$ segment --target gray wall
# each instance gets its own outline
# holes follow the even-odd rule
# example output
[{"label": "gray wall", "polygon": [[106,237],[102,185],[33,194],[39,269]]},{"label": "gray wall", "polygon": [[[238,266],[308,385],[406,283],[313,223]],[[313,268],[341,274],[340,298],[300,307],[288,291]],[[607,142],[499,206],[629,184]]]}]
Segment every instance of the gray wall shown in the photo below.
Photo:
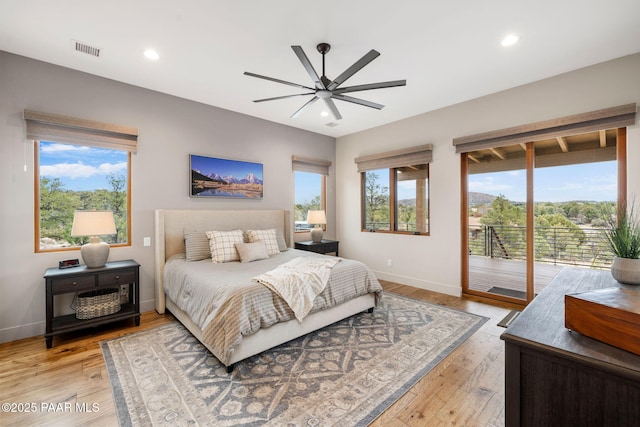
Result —
[{"label": "gray wall", "polygon": [[[138,152],[132,156],[132,247],[112,248],[109,260],[134,258],[141,264],[141,302],[143,311],[152,310],[154,305],[153,272],[153,240],[151,247],[143,247],[143,237],[153,237],[154,209],[293,209],[293,175],[290,156],[295,155],[330,160],[335,166],[335,142],[332,138],[147,90],[0,51],[0,257],[4,266],[0,271],[0,342],[44,334],[45,292],[43,275],[46,268],[57,266],[59,260],[80,257],[79,251],[34,254],[34,178],[33,143],[26,140],[22,110],[28,109],[135,127],[139,130]],[[265,187],[263,200],[207,199],[189,199],[188,153],[207,155],[263,163]],[[335,173],[332,165],[328,182],[328,221],[327,238],[335,237]]]},{"label": "gray wall", "polygon": [[[337,189],[338,231],[341,255],[365,262],[380,278],[454,295],[461,294],[460,249],[460,156],[456,154],[451,142],[454,138],[631,103],[640,103],[640,54],[635,54],[456,105],[337,139],[337,180],[340,184]],[[430,166],[430,237],[360,232],[360,179],[353,159],[357,157],[427,143],[433,144],[433,161]],[[640,203],[640,126],[636,125],[628,127],[628,179],[629,199]],[[392,267],[387,266],[387,259],[392,259]]]}]

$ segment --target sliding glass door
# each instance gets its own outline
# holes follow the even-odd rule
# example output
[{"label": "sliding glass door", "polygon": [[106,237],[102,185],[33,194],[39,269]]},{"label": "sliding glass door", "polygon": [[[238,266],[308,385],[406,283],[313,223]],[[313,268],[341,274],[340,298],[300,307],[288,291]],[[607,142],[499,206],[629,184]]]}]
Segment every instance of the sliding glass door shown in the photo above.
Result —
[{"label": "sliding glass door", "polygon": [[607,269],[611,266],[612,256],[603,240],[604,214],[611,211],[627,191],[618,184],[626,182],[624,168],[618,168],[618,161],[627,162],[623,155],[626,144],[624,128],[550,139],[470,151],[462,154],[463,204],[463,251],[463,292],[502,300],[525,303],[533,299],[553,278],[562,269],[568,267]]}]

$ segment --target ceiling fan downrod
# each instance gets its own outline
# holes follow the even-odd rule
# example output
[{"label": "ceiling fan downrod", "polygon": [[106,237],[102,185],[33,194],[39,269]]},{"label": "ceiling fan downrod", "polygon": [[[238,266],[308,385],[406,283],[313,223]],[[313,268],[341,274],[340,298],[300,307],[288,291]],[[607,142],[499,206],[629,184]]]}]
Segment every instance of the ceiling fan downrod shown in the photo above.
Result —
[{"label": "ceiling fan downrod", "polygon": [[330,44],[326,43],[318,43],[317,48],[318,52],[321,53],[322,57],[322,76],[326,78],[325,67],[325,54],[329,52],[331,47]]}]

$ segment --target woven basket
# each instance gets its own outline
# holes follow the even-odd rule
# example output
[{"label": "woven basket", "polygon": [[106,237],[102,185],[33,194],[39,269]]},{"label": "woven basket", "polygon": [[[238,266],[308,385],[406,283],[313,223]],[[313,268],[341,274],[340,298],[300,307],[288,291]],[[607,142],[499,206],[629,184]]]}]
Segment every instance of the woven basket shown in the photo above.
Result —
[{"label": "woven basket", "polygon": [[121,308],[120,297],[118,288],[109,288],[95,291],[84,292],[77,295],[76,308],[76,318],[85,320],[108,315],[118,312]]}]

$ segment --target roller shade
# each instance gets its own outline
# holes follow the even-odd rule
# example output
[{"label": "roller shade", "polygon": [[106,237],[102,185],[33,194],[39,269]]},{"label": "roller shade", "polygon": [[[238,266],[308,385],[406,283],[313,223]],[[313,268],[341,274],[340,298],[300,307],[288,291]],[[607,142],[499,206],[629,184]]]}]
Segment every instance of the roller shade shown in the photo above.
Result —
[{"label": "roller shade", "polygon": [[636,103],[613,107],[565,117],[478,134],[452,139],[457,153],[466,153],[478,150],[494,148],[567,136],[602,130],[618,128],[636,124]]},{"label": "roller shade", "polygon": [[292,165],[293,171],[304,172],[319,173],[317,174],[329,175],[329,169],[331,165],[330,161],[315,159],[307,158],[299,156],[294,155],[292,158]]},{"label": "roller shade", "polygon": [[364,172],[369,170],[397,168],[430,163],[432,160],[432,144],[427,144],[393,151],[376,154],[363,156],[353,159],[357,165],[358,172]]},{"label": "roller shade", "polygon": [[28,110],[24,110],[24,118],[26,122],[27,138],[33,140],[58,142],[104,148],[125,150],[131,152],[136,152],[138,132],[136,128],[104,123],[71,117]]}]

